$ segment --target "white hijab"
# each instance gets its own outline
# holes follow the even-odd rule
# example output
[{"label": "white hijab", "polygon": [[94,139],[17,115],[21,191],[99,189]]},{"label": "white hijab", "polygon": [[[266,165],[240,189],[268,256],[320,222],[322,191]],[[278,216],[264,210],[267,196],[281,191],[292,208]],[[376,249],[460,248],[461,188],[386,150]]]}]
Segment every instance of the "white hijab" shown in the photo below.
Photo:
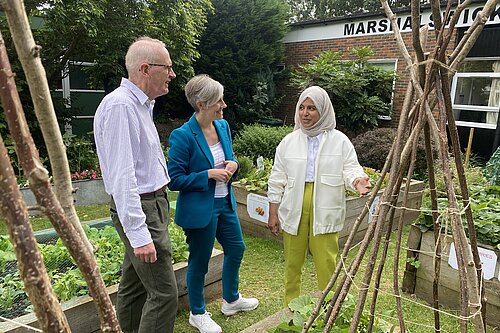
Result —
[{"label": "white hijab", "polygon": [[[334,109],[328,94],[325,90],[318,86],[311,86],[303,91],[300,96],[296,105],[295,120],[295,125],[294,130],[300,129],[305,134],[312,137],[335,128],[336,124]],[[311,99],[319,112],[320,116],[319,120],[311,127],[307,129],[303,128],[300,120],[299,111],[299,107],[307,98]]]}]

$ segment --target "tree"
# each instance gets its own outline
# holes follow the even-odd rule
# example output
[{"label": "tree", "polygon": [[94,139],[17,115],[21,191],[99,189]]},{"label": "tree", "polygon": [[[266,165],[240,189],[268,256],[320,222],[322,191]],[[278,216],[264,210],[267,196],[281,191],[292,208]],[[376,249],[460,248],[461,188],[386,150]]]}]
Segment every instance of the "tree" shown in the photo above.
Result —
[{"label": "tree", "polygon": [[[191,1],[171,0],[160,1],[152,0],[139,1],[135,0],[26,0],[25,4],[28,14],[32,19],[33,32],[36,43],[42,47],[41,58],[46,69],[50,88],[54,89],[60,87],[63,70],[68,60],[77,61],[95,62],[95,66],[85,68],[93,88],[100,88],[108,92],[118,86],[121,78],[126,75],[124,57],[128,47],[137,37],[145,35],[164,41],[171,54],[178,79],[174,80],[168,98],[158,101],[157,108],[172,108],[182,95],[182,86],[194,73],[192,64],[199,56],[197,49],[199,38],[205,26],[207,15],[213,8],[210,0],[195,0]],[[9,33],[3,24],[2,30],[8,49],[11,45]],[[27,91],[27,87],[22,84],[22,73],[18,84],[21,91]],[[66,108],[59,102],[58,115],[62,115]],[[29,99],[23,99],[23,103],[30,104]],[[18,65],[14,63],[13,68],[17,71]],[[41,20],[34,20],[35,16]]]},{"label": "tree", "polygon": [[207,73],[222,83],[225,87],[225,98],[228,103],[228,119],[233,125],[236,119],[240,122],[248,122],[257,118],[271,116],[271,110],[277,99],[274,93],[274,86],[276,78],[276,67],[284,60],[284,46],[281,40],[286,35],[287,8],[285,3],[280,0],[214,0],[215,13],[209,16],[207,27],[202,37],[199,49],[201,56],[195,64],[195,68],[198,73]]},{"label": "tree", "polygon": [[[326,19],[334,17],[340,17],[360,13],[381,11],[380,0],[314,0],[287,0],[290,7],[291,19],[292,22],[296,22],[319,19]],[[393,0],[389,2],[392,7],[408,7],[410,3],[410,0]],[[429,1],[423,0],[420,2],[427,2]]]}]

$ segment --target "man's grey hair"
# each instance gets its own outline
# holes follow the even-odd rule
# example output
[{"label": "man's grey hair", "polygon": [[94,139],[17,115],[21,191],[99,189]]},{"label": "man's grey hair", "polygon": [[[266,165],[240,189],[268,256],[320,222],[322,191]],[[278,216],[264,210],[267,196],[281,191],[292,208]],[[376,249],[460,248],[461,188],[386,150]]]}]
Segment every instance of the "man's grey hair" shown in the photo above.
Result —
[{"label": "man's grey hair", "polygon": [[200,101],[206,104],[207,107],[211,106],[215,104],[222,98],[223,98],[224,88],[221,83],[213,79],[207,74],[199,74],[194,77],[186,84],[185,89],[185,95],[190,105],[197,111],[198,109],[196,103]]},{"label": "man's grey hair", "polygon": [[145,36],[136,39],[130,46],[127,52],[125,59],[125,63],[127,71],[130,74],[139,71],[141,63],[155,63],[158,53],[158,48],[166,48],[165,43],[157,39],[155,39]]}]

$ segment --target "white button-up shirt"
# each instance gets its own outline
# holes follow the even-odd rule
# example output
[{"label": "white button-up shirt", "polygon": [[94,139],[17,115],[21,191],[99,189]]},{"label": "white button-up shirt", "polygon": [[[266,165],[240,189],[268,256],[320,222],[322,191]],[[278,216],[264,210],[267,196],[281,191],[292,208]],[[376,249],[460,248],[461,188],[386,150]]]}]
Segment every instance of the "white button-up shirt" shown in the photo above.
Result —
[{"label": "white button-up shirt", "polygon": [[308,144],[308,150],[307,163],[306,176],[305,181],[308,182],[314,182],[315,180],[315,163],[319,147],[322,134],[321,132],[319,135],[312,137],[308,136],[307,138]]},{"label": "white button-up shirt", "polygon": [[104,98],[97,109],[94,120],[94,133],[95,141],[106,192],[112,196],[115,202],[119,218],[125,232],[133,248],[141,247],[152,242],[152,238],[145,222],[146,217],[141,207],[140,194],[156,191],[171,181],[168,175],[166,161],[161,146],[156,128],[153,121],[153,112],[154,100],[150,101],[145,93],[129,80],[123,78],[120,86]]}]

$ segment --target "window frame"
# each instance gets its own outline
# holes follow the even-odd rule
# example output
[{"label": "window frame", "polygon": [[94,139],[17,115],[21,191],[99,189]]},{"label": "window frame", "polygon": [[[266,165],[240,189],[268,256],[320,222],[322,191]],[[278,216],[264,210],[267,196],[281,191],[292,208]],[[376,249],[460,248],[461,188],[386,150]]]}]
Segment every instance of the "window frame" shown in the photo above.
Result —
[{"label": "window frame", "polygon": [[[485,78],[500,79],[500,72],[456,72],[452,79],[451,94],[452,108],[453,112],[460,110],[476,112],[486,112],[499,113],[499,106],[482,106],[462,104],[455,104],[455,99],[457,91],[457,85],[459,78]],[[496,130],[498,122],[496,123],[484,123],[455,120],[457,126],[490,129]],[[472,58],[467,58],[463,61],[500,61],[500,57],[474,57]]]}]

